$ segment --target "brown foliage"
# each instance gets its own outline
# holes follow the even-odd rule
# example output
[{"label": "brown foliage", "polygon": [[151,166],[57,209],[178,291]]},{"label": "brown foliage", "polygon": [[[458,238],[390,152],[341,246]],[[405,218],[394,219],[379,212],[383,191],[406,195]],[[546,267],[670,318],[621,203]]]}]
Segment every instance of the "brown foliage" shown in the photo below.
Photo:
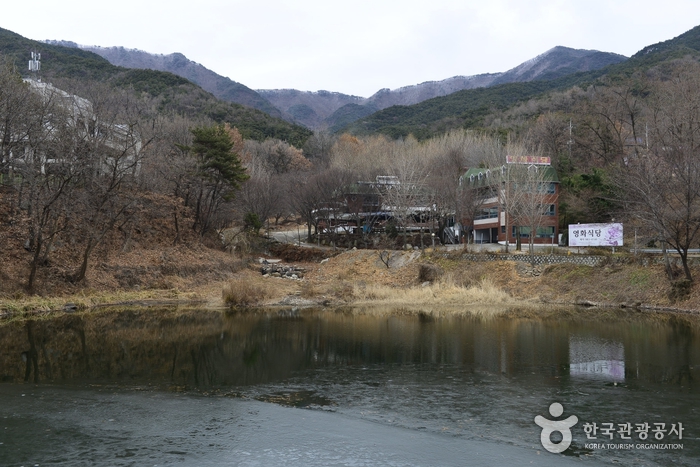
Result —
[{"label": "brown foliage", "polygon": [[431,264],[421,264],[419,268],[419,282],[434,282],[442,276],[444,272],[441,267]]},{"label": "brown foliage", "polygon": [[222,296],[225,304],[233,307],[246,306],[252,306],[258,304],[267,297],[266,289],[256,282],[251,280],[240,279],[231,282],[228,286],[224,288]]},{"label": "brown foliage", "polygon": [[[205,248],[194,231],[183,226],[191,224],[191,212],[182,205],[182,201],[176,197],[154,193],[142,192],[128,222],[109,231],[95,253],[94,266],[88,271],[87,282],[80,284],[71,284],[68,279],[79,263],[82,249],[82,238],[69,231],[61,234],[53,244],[50,254],[38,268],[36,293],[42,295],[57,295],[76,292],[84,289],[112,291],[124,288],[173,288],[178,281],[185,279],[191,282],[220,279],[240,268],[239,260],[225,253]],[[10,296],[23,290],[33,253],[25,249],[28,227],[28,218],[21,216],[22,211],[14,211],[10,209],[13,198],[12,190],[4,188],[0,192],[0,241],[4,247],[0,250],[0,295]],[[74,215],[79,220],[83,214],[76,204]],[[178,213],[179,232],[176,226],[174,212]]]}]

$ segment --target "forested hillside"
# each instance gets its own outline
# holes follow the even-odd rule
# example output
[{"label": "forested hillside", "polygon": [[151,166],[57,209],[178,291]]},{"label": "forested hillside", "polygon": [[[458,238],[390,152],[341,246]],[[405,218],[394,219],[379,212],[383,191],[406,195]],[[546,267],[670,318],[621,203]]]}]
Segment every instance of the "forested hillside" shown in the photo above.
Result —
[{"label": "forested hillside", "polygon": [[211,93],[217,98],[227,102],[232,102],[255,108],[275,117],[281,117],[281,112],[255,91],[242,84],[220,75],[191,60],[179,53],[174,53],[166,55],[158,54],[152,54],[139,50],[114,47],[80,46],[74,42],[64,41],[46,41],[46,43],[82,49],[92,52],[106,59],[114,65],[127,68],[146,69],[170,72],[186,79],[196,84]]},{"label": "forested hillside", "polygon": [[[273,150],[279,170],[283,170],[280,159],[297,156],[301,168],[310,164],[300,151],[312,135],[311,131],[245,106],[221,101],[186,79],[167,72],[117,67],[91,52],[28,40],[7,30],[0,30],[0,236],[5,247],[0,262],[0,292],[58,293],[97,285],[96,281],[110,288],[140,283],[133,270],[122,262],[148,269],[139,259],[168,250],[184,263],[166,266],[175,274],[183,264],[198,262],[186,257],[206,245],[219,249],[224,247],[220,230],[243,219],[234,202],[237,192],[249,176],[241,161],[245,150],[263,154]],[[41,53],[41,70],[29,76],[26,66],[32,52]],[[166,279],[161,285],[173,284]]]},{"label": "forested hillside", "polygon": [[[469,129],[483,129],[489,127],[491,121],[510,107],[535,99],[546,99],[546,94],[575,87],[584,88],[599,82],[601,76],[611,80],[632,76],[636,73],[642,73],[676,59],[687,57],[698,57],[700,53],[700,27],[696,27],[677,38],[644,48],[628,60],[591,71],[570,74],[554,79],[547,79],[525,83],[514,83],[504,84],[491,88],[466,90],[428,100],[412,106],[395,106],[382,110],[342,128],[342,130],[361,135],[380,133],[393,137],[399,137],[411,134],[420,139],[428,138],[450,129],[462,128]],[[536,110],[531,116],[536,115]]]},{"label": "forested hillside", "polygon": [[88,83],[97,81],[110,83],[119,88],[131,89],[153,99],[161,112],[175,112],[194,118],[207,117],[218,123],[227,123],[238,128],[244,137],[259,140],[272,137],[288,141],[292,144],[302,146],[312,133],[307,129],[273,117],[261,111],[241,105],[219,100],[211,94],[184,78],[168,72],[140,69],[132,69],[115,66],[105,59],[91,52],[73,47],[67,47],[29,40],[10,31],[0,28],[0,56],[8,58],[14,62],[19,72],[26,75],[27,62],[31,51],[41,52],[41,77],[48,81],[65,80]]},{"label": "forested hillside", "polygon": [[[313,92],[302,92],[291,89],[273,90],[259,90],[258,92],[280,109],[290,118],[314,129],[327,128],[334,133],[358,119],[391,106],[410,106],[440,96],[447,96],[463,90],[484,88],[506,83],[520,83],[545,80],[551,80],[582,72],[597,70],[611,64],[623,62],[627,57],[610,53],[587,50],[579,50],[563,47],[556,47],[505,72],[483,74],[474,76],[456,76],[441,80],[405,86],[397,89],[381,89],[371,96],[364,98],[325,91]],[[300,108],[306,109],[304,113],[299,112]]]}]

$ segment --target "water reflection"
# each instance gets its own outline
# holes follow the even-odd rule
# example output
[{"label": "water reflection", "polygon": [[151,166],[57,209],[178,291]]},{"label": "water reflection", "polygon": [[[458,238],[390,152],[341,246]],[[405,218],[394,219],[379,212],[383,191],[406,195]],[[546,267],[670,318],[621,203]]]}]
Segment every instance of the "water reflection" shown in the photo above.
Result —
[{"label": "water reflection", "polygon": [[352,309],[334,310],[261,310],[232,313],[208,310],[156,309],[130,309],[66,315],[50,319],[8,323],[0,326],[0,376],[4,382],[73,385],[88,382],[110,388],[151,386],[264,401],[286,406],[317,409],[394,427],[538,449],[539,435],[533,416],[544,415],[551,402],[560,402],[583,422],[683,423],[689,440],[683,452],[590,453],[582,428],[577,425],[570,453],[616,460],[631,465],[675,462],[692,466],[700,456],[696,435],[700,422],[700,346],[697,321],[690,317],[617,311],[564,310],[517,311],[494,316],[465,314],[435,318],[428,313],[417,315]]},{"label": "water reflection", "polygon": [[53,319],[11,323],[0,327],[0,338],[4,351],[0,356],[0,375],[2,381],[53,382],[87,380],[158,384],[205,388],[224,386],[243,386],[283,380],[296,373],[319,368],[358,365],[450,364],[468,370],[509,376],[543,374],[551,378],[596,378],[613,382],[634,381],[672,382],[693,387],[699,375],[700,347],[694,322],[671,316],[644,317],[623,312],[608,314],[605,319],[581,311],[572,318],[540,317],[515,313],[490,318],[466,315],[439,319],[410,315],[375,315],[370,312],[309,310],[285,310],[227,313],[217,311],[164,309],[160,310],[116,310],[90,314],[61,316]]},{"label": "water reflection", "polygon": [[570,362],[569,369],[571,376],[587,378],[599,378],[616,382],[623,382],[625,377],[624,345],[619,342],[612,342],[597,338],[571,336],[569,340],[569,354]]}]

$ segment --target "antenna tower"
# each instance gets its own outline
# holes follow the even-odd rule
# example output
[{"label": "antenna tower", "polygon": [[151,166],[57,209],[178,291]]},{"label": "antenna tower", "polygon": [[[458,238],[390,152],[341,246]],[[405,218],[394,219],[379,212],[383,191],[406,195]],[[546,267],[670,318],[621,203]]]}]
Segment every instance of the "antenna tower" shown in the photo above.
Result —
[{"label": "antenna tower", "polygon": [[29,70],[34,76],[37,81],[40,81],[39,72],[41,69],[41,54],[37,52],[31,52],[31,58],[29,61]]}]

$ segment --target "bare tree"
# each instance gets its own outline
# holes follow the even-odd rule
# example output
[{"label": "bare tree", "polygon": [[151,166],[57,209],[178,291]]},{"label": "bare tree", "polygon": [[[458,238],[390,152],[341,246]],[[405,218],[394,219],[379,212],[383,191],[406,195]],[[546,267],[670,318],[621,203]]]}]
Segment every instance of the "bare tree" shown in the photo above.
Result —
[{"label": "bare tree", "polygon": [[294,209],[307,225],[307,240],[312,241],[312,228],[318,234],[318,223],[323,216],[322,212],[340,212],[339,200],[342,188],[350,182],[349,173],[339,169],[327,169],[313,174],[298,173],[291,187],[292,191],[291,202]]},{"label": "bare tree", "polygon": [[37,122],[34,115],[37,108],[42,106],[38,95],[32,91],[29,84],[23,81],[10,59],[3,58],[0,62],[0,176],[6,175],[3,183],[10,184],[14,183],[13,174],[16,164],[24,162],[24,152],[30,132],[37,125],[41,126],[41,122]]},{"label": "bare tree", "polygon": [[[639,152],[622,164],[616,174],[616,181],[625,194],[625,203],[630,213],[660,235],[663,242],[671,246],[680,255],[686,280],[692,281],[692,274],[688,262],[688,250],[697,246],[700,241],[700,90],[700,66],[696,64],[682,64],[669,81],[658,81],[654,83],[650,107],[650,146],[648,151]],[[670,279],[674,278],[669,269]]]},{"label": "bare tree", "polygon": [[428,188],[427,182],[430,174],[430,170],[424,150],[414,139],[408,139],[396,143],[391,159],[391,165],[389,169],[391,177],[383,187],[378,183],[388,210],[392,212],[398,228],[403,232],[404,245],[408,243],[407,238],[409,227],[416,219],[422,224],[423,217],[431,213],[423,211],[432,205],[432,194]]},{"label": "bare tree", "polygon": [[495,197],[494,190],[490,185],[493,179],[486,180],[477,188],[468,184],[463,186],[464,181],[462,177],[468,167],[483,166],[488,166],[494,161],[500,160],[501,147],[496,139],[474,134],[466,131],[453,131],[425,143],[430,163],[430,175],[428,181],[428,185],[433,195],[434,214],[438,220],[439,230],[443,234],[448,217],[452,216],[456,219],[474,219],[478,210],[487,199]]},{"label": "bare tree", "polygon": [[[552,203],[555,191],[553,184],[556,180],[555,173],[550,166],[542,165],[509,164],[508,170],[509,185],[507,189],[509,198],[507,216],[511,217],[517,233],[518,246],[522,235],[527,235],[528,241],[528,250],[534,267],[534,244],[536,237],[552,235],[552,242],[556,233],[556,225],[547,225],[547,220],[552,219],[555,214],[556,206]],[[546,226],[552,230],[548,232],[541,232]]]},{"label": "bare tree", "polygon": [[262,172],[279,175],[284,173],[310,170],[312,165],[310,161],[304,157],[303,152],[283,141],[273,139],[269,139],[263,142],[259,142],[251,140],[245,142],[245,158],[248,159],[246,164],[251,174],[257,174]]},{"label": "bare tree", "polygon": [[151,135],[148,140],[141,137],[147,134],[142,127],[152,122],[152,117],[129,92],[117,92],[102,85],[83,89],[90,98],[75,101],[74,127],[76,140],[76,155],[90,168],[83,174],[82,189],[76,198],[76,204],[80,207],[83,217],[81,224],[84,242],[80,266],[72,278],[77,283],[85,278],[90,258],[95,249],[112,229],[125,224],[133,212],[133,206],[138,200],[136,177],[147,149],[155,137]]},{"label": "bare tree", "polygon": [[[583,116],[576,126],[574,137],[578,156],[591,164],[600,165],[615,163],[624,159],[630,152],[641,146],[644,135],[644,127],[643,116],[645,109],[643,97],[648,93],[647,85],[643,79],[636,77],[622,84],[606,83],[602,85],[592,87],[588,92],[588,99],[582,100],[580,108],[576,109],[577,114]],[[592,154],[596,158],[591,160]]]},{"label": "bare tree", "polygon": [[325,168],[329,165],[331,156],[331,149],[335,141],[335,137],[326,130],[319,130],[314,132],[313,136],[309,138],[303,148],[303,150],[306,156],[314,165]]},{"label": "bare tree", "polygon": [[255,215],[262,223],[266,223],[271,216],[280,214],[276,210],[280,209],[285,203],[284,181],[281,176],[276,176],[266,173],[252,176],[247,182],[243,184],[237,196],[237,203],[239,214],[244,217],[250,215]]},{"label": "bare tree", "polygon": [[54,241],[60,233],[68,228],[72,221],[74,210],[72,205],[73,195],[85,168],[83,161],[76,157],[73,126],[68,112],[55,98],[56,92],[45,93],[41,106],[35,107],[36,111],[33,117],[37,124],[33,125],[34,131],[29,131],[24,161],[19,170],[24,184],[28,186],[26,198],[27,214],[31,221],[29,235],[26,245],[33,252],[27,284],[27,288],[30,293],[34,292],[38,266],[48,263]]},{"label": "bare tree", "polygon": [[551,158],[552,164],[559,172],[571,170],[571,161],[568,154],[573,142],[571,134],[572,128],[571,118],[567,115],[551,112],[546,112],[538,117],[532,129],[531,139],[534,140],[544,155]]}]

